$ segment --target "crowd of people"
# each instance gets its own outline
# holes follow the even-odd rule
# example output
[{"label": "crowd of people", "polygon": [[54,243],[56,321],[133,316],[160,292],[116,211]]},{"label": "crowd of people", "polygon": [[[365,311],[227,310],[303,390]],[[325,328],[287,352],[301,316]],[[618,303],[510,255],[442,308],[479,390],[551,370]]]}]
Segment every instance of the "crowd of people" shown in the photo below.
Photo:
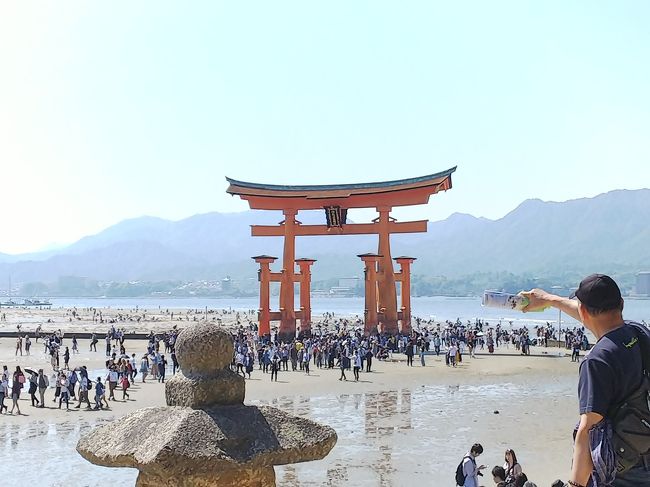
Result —
[{"label": "crowd of people", "polygon": [[[25,389],[30,398],[32,407],[45,408],[50,397],[46,398],[47,389],[53,390],[52,403],[60,409],[80,408],[83,404],[87,410],[110,409],[109,401],[118,401],[117,395],[121,392],[121,401],[130,400],[129,389],[135,384],[138,373],[143,384],[147,378],[164,383],[169,362],[165,357],[165,353],[170,353],[172,374],[180,367],[175,356],[174,345],[178,333],[177,329],[158,335],[151,333],[148,338],[147,350],[139,359],[135,353],[127,353],[125,341],[127,336],[123,330],[112,325],[105,336],[105,371],[97,373],[93,378],[85,365],[75,367],[70,364],[71,357],[79,353],[79,343],[75,335],[68,338],[70,346],[64,346],[64,335],[59,331],[49,334],[35,333],[35,341],[42,340],[45,355],[49,358],[49,368],[30,369],[17,366],[13,372],[4,364],[0,378],[0,413],[22,415],[19,400]],[[93,334],[90,341],[89,351],[97,352],[97,336]],[[17,340],[17,352],[21,349],[22,337]],[[5,400],[11,400],[11,409],[5,404]],[[25,343],[29,343],[29,336],[25,335]],[[164,347],[164,354],[160,347]]]},{"label": "crowd of people", "polygon": [[[513,449],[507,448],[504,454],[504,463],[493,467],[490,472],[493,483],[496,487],[537,487],[537,484],[530,480],[524,471]],[[483,472],[488,466],[477,464],[477,458],[484,453],[483,446],[479,443],[475,443],[463,457],[457,467],[455,475],[455,485],[462,487],[479,487],[479,478],[484,476]],[[556,480],[551,487],[566,487],[566,484],[560,480]]]},{"label": "crowd of people", "polygon": [[[493,326],[479,319],[463,323],[459,320],[440,323],[416,318],[413,331],[407,335],[380,334],[369,337],[363,334],[363,320],[338,318],[327,312],[315,326],[313,335],[299,337],[289,342],[280,341],[275,331],[268,337],[258,337],[253,311],[215,310],[195,310],[178,312],[163,310],[157,312],[171,320],[194,321],[205,318],[220,323],[223,316],[232,315],[237,328],[232,333],[235,346],[231,366],[233,371],[250,379],[256,368],[276,382],[279,375],[290,370],[309,374],[312,369],[337,369],[340,381],[361,380],[361,372],[371,373],[373,360],[386,360],[397,354],[406,358],[406,366],[414,366],[416,356],[420,365],[425,367],[427,354],[444,355],[446,366],[456,367],[467,357],[474,358],[477,349],[493,352],[500,347],[513,347],[525,355],[530,354],[530,343],[548,346],[548,339],[555,336],[555,329],[549,324],[535,328],[536,338],[531,340],[528,327],[506,329],[500,323]],[[80,319],[82,312],[98,323],[110,324],[107,333],[100,338],[93,332],[88,350],[96,352],[99,340],[105,342],[106,372],[97,377],[90,377],[85,367],[72,367],[69,360],[79,353],[79,343],[75,335],[66,338],[68,345],[63,344],[64,335],[60,330],[44,335],[40,324],[33,335],[36,343],[41,340],[52,371],[26,369],[9,372],[5,366],[0,384],[0,413],[17,411],[21,415],[18,400],[24,388],[28,389],[32,406],[44,408],[47,389],[54,389],[53,401],[59,407],[69,409],[72,401],[78,408],[85,404],[87,409],[104,409],[109,407],[108,401],[116,400],[116,390],[121,390],[123,400],[129,400],[128,390],[134,385],[137,374],[143,384],[148,379],[164,383],[169,367],[173,375],[180,368],[173,348],[179,331],[176,326],[165,334],[150,332],[145,354],[127,353],[125,342],[128,337],[124,323],[157,318],[145,310],[119,311],[106,318],[101,310],[93,308],[82,309],[72,308],[65,313],[71,319]],[[574,359],[589,345],[583,329],[566,330],[565,345],[573,350]],[[29,333],[16,338],[16,356],[31,353],[32,342]],[[90,403],[90,390],[94,390],[94,407]],[[11,411],[4,405],[5,400],[13,402]]]}]

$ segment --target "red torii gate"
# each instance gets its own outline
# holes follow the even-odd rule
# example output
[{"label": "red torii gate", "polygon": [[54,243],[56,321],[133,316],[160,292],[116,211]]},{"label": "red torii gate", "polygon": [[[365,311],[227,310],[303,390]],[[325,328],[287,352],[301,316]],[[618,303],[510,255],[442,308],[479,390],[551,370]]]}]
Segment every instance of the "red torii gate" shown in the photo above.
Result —
[{"label": "red torii gate", "polygon": [[[252,236],[284,236],[282,271],[278,273],[271,272],[270,265],[278,258],[264,255],[253,257],[259,265],[260,290],[259,335],[270,335],[270,321],[280,321],[279,339],[289,341],[296,337],[296,319],[301,321],[300,332],[310,333],[311,327],[311,310],[309,292],[311,259],[295,259],[295,237],[300,236],[378,234],[378,253],[359,255],[366,265],[366,293],[365,333],[376,333],[379,325],[382,332],[397,333],[400,320],[402,333],[410,332],[410,264],[416,259],[409,257],[395,258],[402,270],[395,274],[390,249],[390,233],[427,232],[427,220],[398,222],[389,215],[393,207],[427,204],[431,195],[452,188],[451,174],[457,169],[454,167],[442,172],[422,177],[383,182],[357,184],[293,186],[252,183],[226,178],[229,183],[227,193],[239,196],[248,202],[251,209],[282,211],[285,219],[276,226],[252,225]],[[351,208],[376,208],[379,216],[370,223],[346,223],[347,210]],[[299,210],[325,209],[327,225],[302,225],[296,218]],[[280,311],[270,311],[269,282],[280,282]],[[294,310],[294,282],[300,282],[300,310]],[[397,306],[396,281],[401,282],[402,288],[401,310]],[[301,271],[296,273],[296,263]]]}]

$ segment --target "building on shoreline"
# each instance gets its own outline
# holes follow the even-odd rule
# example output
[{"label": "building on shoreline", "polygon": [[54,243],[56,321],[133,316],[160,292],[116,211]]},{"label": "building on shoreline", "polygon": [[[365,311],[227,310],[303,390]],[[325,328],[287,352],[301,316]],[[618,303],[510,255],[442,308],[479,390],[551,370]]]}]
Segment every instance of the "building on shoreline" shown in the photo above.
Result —
[{"label": "building on shoreline", "polygon": [[641,271],[636,274],[636,295],[649,296],[650,298],[650,271]]}]

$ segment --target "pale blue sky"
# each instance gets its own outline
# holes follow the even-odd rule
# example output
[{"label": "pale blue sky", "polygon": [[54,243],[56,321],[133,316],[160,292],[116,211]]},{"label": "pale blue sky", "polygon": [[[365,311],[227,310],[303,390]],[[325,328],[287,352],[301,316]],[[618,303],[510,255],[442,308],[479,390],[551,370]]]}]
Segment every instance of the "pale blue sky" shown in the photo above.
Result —
[{"label": "pale blue sky", "polygon": [[175,219],[210,211],[241,211],[247,206],[226,194],[224,176],[269,183],[329,183],[395,179],[423,175],[459,165],[451,192],[433,197],[428,206],[399,211],[397,217],[441,219],[456,211],[494,218],[501,217],[526,198],[562,200],[595,195],[612,189],[650,187],[650,29],[650,2],[540,1],[389,2],[359,1],[157,2],[4,2],[0,10],[0,164],[2,170],[0,252],[32,251],[54,242],[69,242],[124,219],[145,214]]}]

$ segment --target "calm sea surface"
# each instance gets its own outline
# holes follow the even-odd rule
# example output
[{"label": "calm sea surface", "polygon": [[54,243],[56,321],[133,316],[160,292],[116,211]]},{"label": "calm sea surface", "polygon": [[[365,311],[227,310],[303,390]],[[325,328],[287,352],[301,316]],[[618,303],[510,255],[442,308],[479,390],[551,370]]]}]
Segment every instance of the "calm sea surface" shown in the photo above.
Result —
[{"label": "calm sea surface", "polygon": [[[460,319],[464,321],[480,318],[493,323],[513,321],[513,325],[543,323],[547,321],[557,323],[559,316],[557,310],[550,309],[542,312],[524,314],[516,311],[482,307],[480,298],[418,297],[412,299],[413,315],[426,320],[432,319],[439,321]],[[142,309],[168,308],[185,309],[217,309],[230,308],[238,310],[257,309],[259,305],[258,298],[161,298],[157,299],[145,298],[63,298],[51,300],[54,307],[107,307],[129,309],[137,308]],[[313,298],[312,303],[314,320],[318,320],[318,316],[326,312],[332,312],[338,315],[356,315],[363,316],[364,304],[363,298]],[[625,319],[650,322],[650,300],[628,299],[625,304]],[[566,315],[562,315],[562,323],[571,326],[578,324]],[[271,304],[277,308],[277,302]]]}]

